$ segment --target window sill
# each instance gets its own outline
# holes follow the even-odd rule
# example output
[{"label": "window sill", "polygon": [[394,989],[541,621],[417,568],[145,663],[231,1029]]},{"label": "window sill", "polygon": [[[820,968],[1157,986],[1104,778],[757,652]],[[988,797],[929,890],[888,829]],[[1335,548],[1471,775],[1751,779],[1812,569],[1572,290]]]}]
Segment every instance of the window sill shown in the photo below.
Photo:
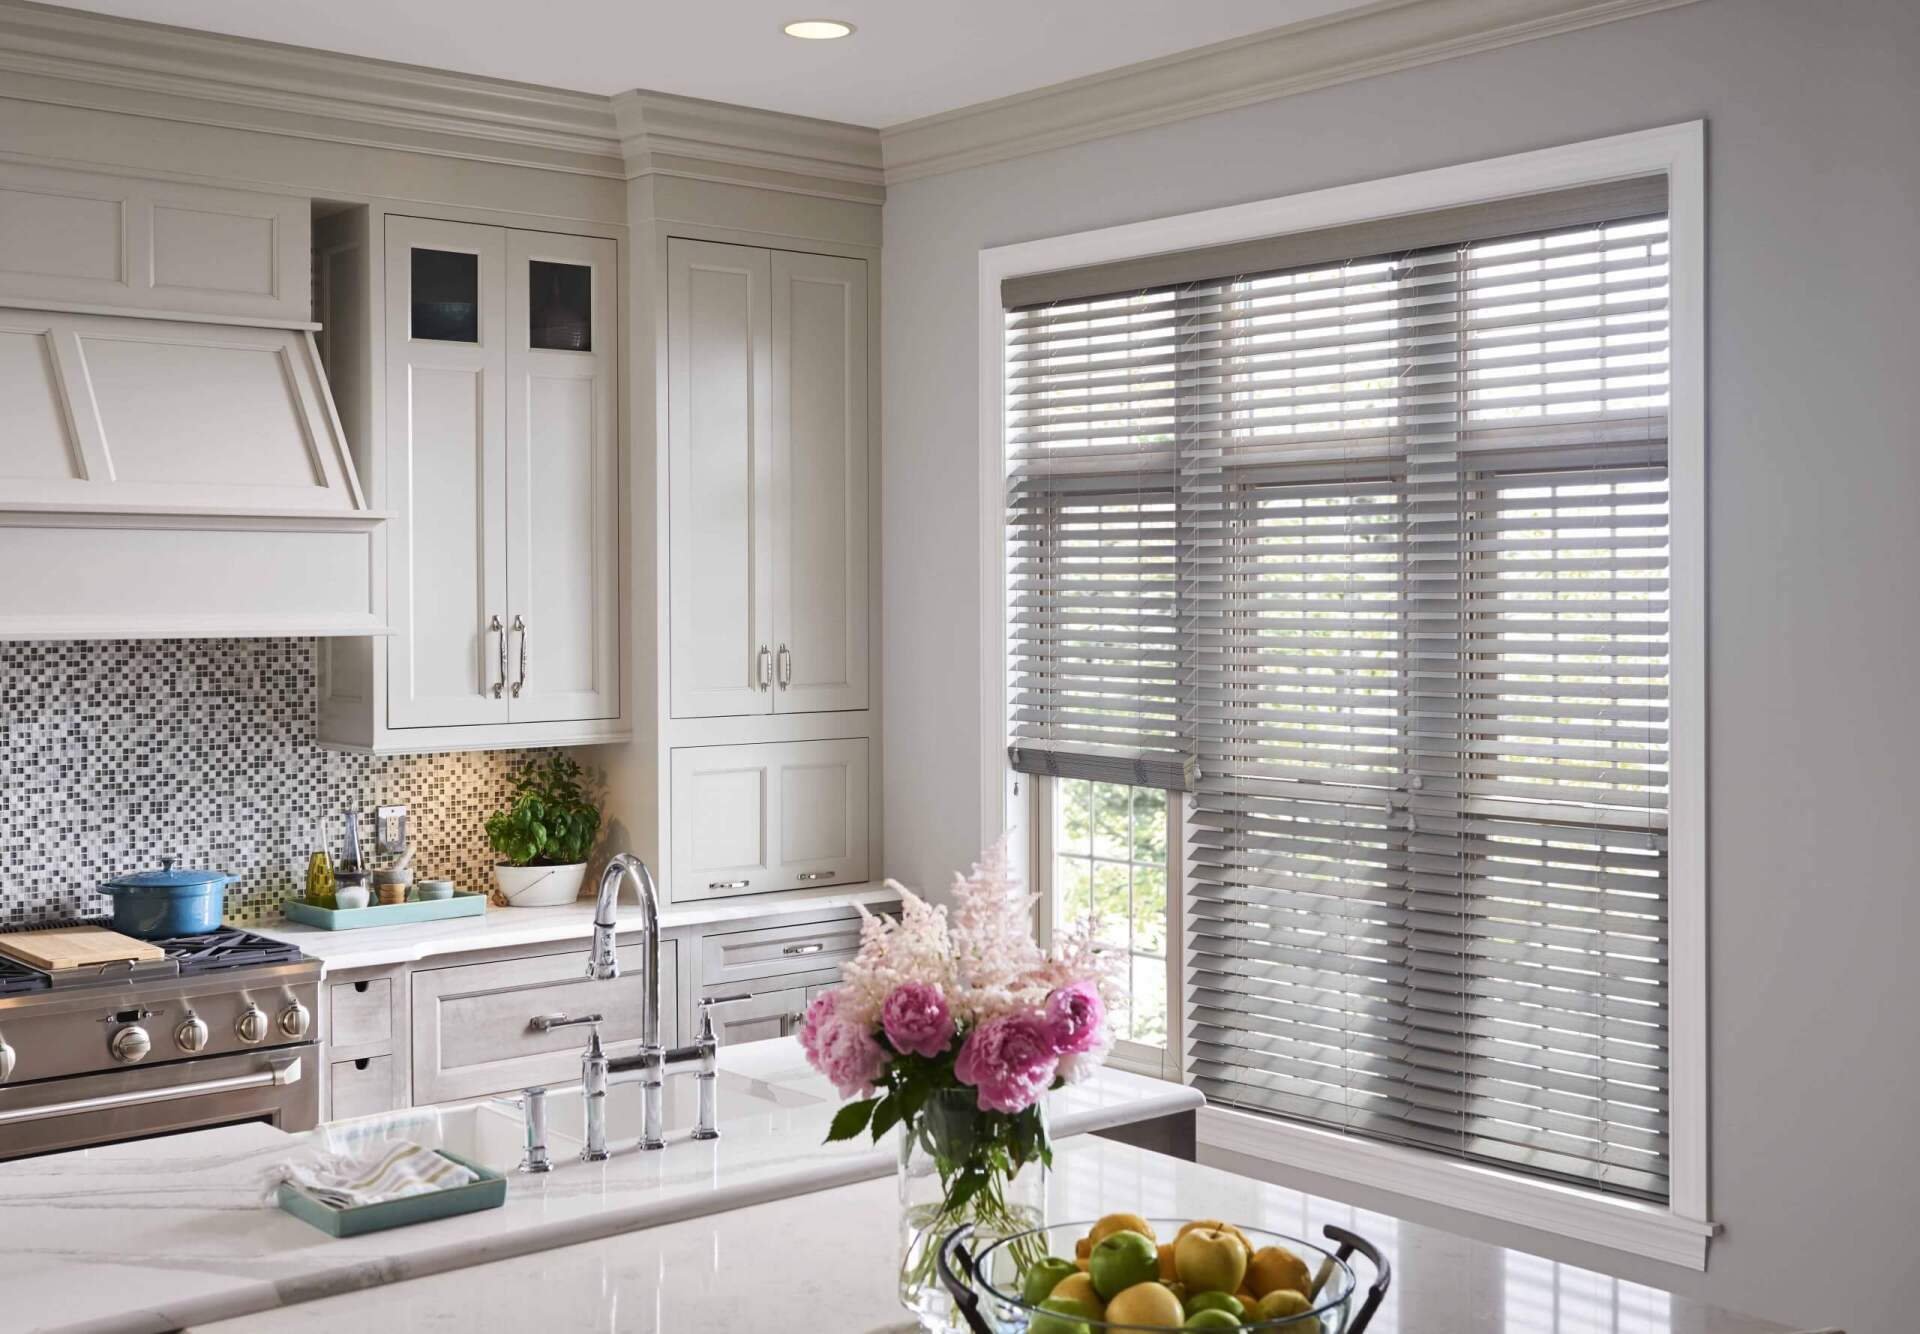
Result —
[{"label": "window sill", "polygon": [[1717,1225],[1677,1215],[1667,1208],[1532,1179],[1407,1148],[1355,1139],[1330,1131],[1209,1105],[1196,1112],[1197,1145],[1236,1153],[1445,1206],[1696,1271],[1705,1270],[1708,1242]]}]

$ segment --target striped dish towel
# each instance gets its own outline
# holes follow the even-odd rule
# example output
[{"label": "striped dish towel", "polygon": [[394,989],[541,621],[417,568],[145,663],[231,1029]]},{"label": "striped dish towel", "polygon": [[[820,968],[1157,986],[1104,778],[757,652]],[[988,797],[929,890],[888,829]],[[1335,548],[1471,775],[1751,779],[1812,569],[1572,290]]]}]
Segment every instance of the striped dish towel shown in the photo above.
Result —
[{"label": "striped dish towel", "polygon": [[367,1205],[463,1186],[479,1179],[473,1171],[409,1140],[385,1139],[361,1144],[351,1153],[319,1151],[275,1168],[269,1186],[269,1194],[282,1182],[293,1184],[321,1202],[338,1209]]}]

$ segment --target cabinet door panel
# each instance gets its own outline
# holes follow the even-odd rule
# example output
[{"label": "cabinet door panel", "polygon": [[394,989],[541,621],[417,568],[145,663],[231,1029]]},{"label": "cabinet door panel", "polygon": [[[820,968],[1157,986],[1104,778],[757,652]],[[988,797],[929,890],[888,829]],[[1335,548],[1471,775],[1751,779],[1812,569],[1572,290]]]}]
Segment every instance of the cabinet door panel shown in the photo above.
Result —
[{"label": "cabinet door panel", "polygon": [[868,801],[868,742],[863,739],[782,744],[775,770],[775,801],[776,813],[773,877],[778,888],[801,888],[863,881],[867,875]]},{"label": "cabinet door panel", "polygon": [[868,579],[867,300],[865,263],[854,259],[778,251],[772,252],[774,529],[774,636],[782,650],[775,709],[784,712],[860,709],[868,707]]},{"label": "cabinet door panel", "polygon": [[724,1048],[740,1043],[790,1036],[798,1031],[807,1003],[805,988],[788,988],[775,991],[755,993],[747,998],[714,1006],[712,1010],[717,1037]]},{"label": "cabinet door panel", "polygon": [[[499,639],[488,627],[497,617],[504,630],[508,614],[506,545],[505,234],[501,229],[393,217],[387,231],[387,417],[392,501],[390,607],[395,632],[388,653],[389,719],[394,728],[501,723],[509,716],[498,663]],[[416,250],[473,256],[478,286],[477,341],[454,341],[415,335],[446,332],[443,328],[414,329],[413,255]]]},{"label": "cabinet door panel", "polygon": [[770,661],[763,664],[761,648],[771,648],[770,569],[771,466],[765,437],[771,398],[769,252],[753,248],[674,239],[669,244],[669,503],[670,695],[674,717],[756,714],[771,711]]},{"label": "cabinet door panel", "polygon": [[761,745],[679,748],[672,752],[672,849],[671,896],[676,902],[760,893],[770,888],[773,820],[773,747]]},{"label": "cabinet door panel", "polygon": [[[620,704],[617,417],[616,246],[608,240],[516,231],[507,237],[508,356],[507,427],[508,598],[511,635],[509,713],[514,722],[567,721],[618,716]],[[587,307],[556,308],[555,293],[576,297],[585,289]]]}]

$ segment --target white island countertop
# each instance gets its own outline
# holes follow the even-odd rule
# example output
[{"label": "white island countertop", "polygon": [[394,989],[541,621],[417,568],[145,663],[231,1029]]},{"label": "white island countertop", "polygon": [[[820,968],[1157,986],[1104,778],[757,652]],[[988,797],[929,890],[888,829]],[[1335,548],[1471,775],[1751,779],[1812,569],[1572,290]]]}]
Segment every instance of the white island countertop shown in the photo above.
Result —
[{"label": "white island countertop", "polygon": [[[616,1087],[609,1120],[614,1156],[606,1163],[579,1162],[556,1132],[554,1172],[540,1177],[509,1172],[508,1202],[499,1209],[339,1241],[262,1202],[262,1175],[295,1147],[294,1139],[266,1126],[248,1125],[0,1164],[0,1322],[8,1330],[152,1334],[501,1260],[828,1188],[891,1176],[895,1167],[892,1143],[821,1143],[838,1102],[829,1085],[808,1067],[795,1039],[775,1039],[721,1050],[720,1140],[695,1142],[684,1131],[691,1080],[670,1079],[669,1147],[649,1154],[630,1147],[636,1127],[631,1084]],[[1057,1138],[1192,1109],[1202,1098],[1180,1086],[1107,1069],[1088,1083],[1051,1094],[1048,1111]],[[486,1108],[497,1166],[517,1153],[518,1121]],[[555,1132],[577,1129],[557,1111]]]},{"label": "white island countertop", "polygon": [[[192,1334],[318,1334],[322,1331],[378,1330],[385,1334],[462,1334],[476,1330],[538,1330],[545,1334],[732,1334],[749,1330],[779,1330],[783,1334],[904,1334],[915,1329],[893,1293],[899,1211],[891,1182],[869,1181],[380,1289],[338,1296],[240,1321],[196,1328]],[[1216,1217],[1314,1241],[1329,1222],[1359,1233],[1381,1248],[1393,1270],[1393,1283],[1366,1334],[1787,1334],[1786,1326],[1728,1313],[1664,1291],[1097,1138],[1083,1137],[1059,1145],[1049,1183],[1049,1220],[1088,1220],[1119,1209],[1162,1218]],[[1374,1278],[1367,1261],[1355,1256],[1354,1270],[1363,1287]]]},{"label": "white island countertop", "polygon": [[[592,934],[594,903],[584,900],[557,908],[490,908],[481,915],[398,925],[331,931],[286,920],[247,924],[247,929],[297,945],[307,956],[321,960],[327,972],[409,963],[432,957],[553,942],[586,941]],[[898,904],[899,892],[879,886],[859,885],[660,909],[662,930],[780,917],[838,913],[860,906],[872,909]],[[619,906],[620,934],[640,929],[639,909],[624,900]]]}]

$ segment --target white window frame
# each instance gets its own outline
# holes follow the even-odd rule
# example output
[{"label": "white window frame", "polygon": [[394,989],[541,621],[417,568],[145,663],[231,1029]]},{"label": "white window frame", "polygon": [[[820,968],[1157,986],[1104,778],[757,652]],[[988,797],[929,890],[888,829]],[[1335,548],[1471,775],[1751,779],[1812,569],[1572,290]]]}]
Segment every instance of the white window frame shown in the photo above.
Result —
[{"label": "white window frame", "polygon": [[[1145,1076],[1184,1083],[1185,1024],[1183,983],[1185,822],[1184,793],[1168,792],[1166,881],[1167,908],[1166,945],[1168,976],[1167,1044],[1163,1049],[1128,1039],[1117,1040],[1107,1064]],[[1055,856],[1053,837],[1059,779],[1033,778],[1030,810],[1033,833],[1031,843],[1032,872],[1028,879],[1038,896],[1040,940],[1050,940],[1054,928],[1057,888],[1053,883]]]},{"label": "white window frame", "polygon": [[1013,847],[1031,852],[1036,821],[1027,782],[1007,762],[1004,317],[999,288],[1010,277],[1330,227],[1652,174],[1668,177],[1670,237],[1670,683],[1669,1014],[1671,1197],[1666,1205],[1626,1199],[1310,1126],[1210,1106],[1198,1114],[1198,1143],[1702,1271],[1709,1239],[1708,1120],[1705,589],[1705,334],[1704,121],[1691,122],[1340,187],[981,250],[979,266],[979,343],[982,829],[987,842],[1011,831]]}]

